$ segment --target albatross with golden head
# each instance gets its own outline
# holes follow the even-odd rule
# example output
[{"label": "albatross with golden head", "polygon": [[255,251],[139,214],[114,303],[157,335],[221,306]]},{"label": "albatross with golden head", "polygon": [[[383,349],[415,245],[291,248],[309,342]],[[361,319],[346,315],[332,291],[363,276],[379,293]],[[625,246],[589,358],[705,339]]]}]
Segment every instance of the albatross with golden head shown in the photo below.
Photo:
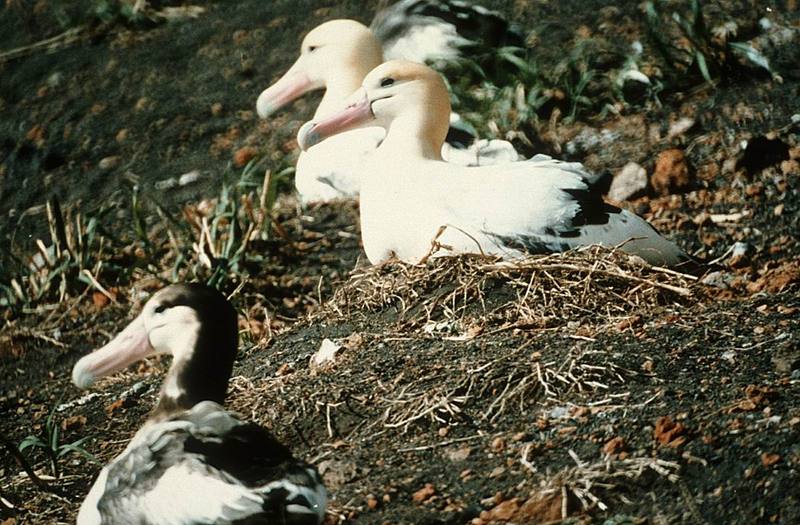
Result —
[{"label": "albatross with golden head", "polygon": [[650,224],[635,214],[606,203],[592,185],[595,178],[580,163],[562,162],[540,154],[527,161],[476,167],[457,166],[443,161],[440,152],[446,134],[450,108],[446,87],[440,75],[427,66],[406,61],[390,61],[377,67],[368,74],[345,108],[328,117],[306,123],[297,136],[302,149],[311,148],[340,133],[366,126],[386,129],[386,138],[363,164],[360,212],[363,244],[370,262],[376,263],[395,257],[405,261],[418,262],[430,254],[434,241],[449,253],[483,253],[512,258],[528,253],[555,252],[589,245],[620,246],[623,251],[640,256],[651,264],[675,267],[694,263],[677,245],[661,236]]},{"label": "albatross with golden head", "polygon": [[[321,89],[326,90],[313,118],[319,118],[339,108],[353,91],[359,87],[367,73],[383,62],[383,52],[380,42],[369,28],[357,21],[342,19],[325,22],[308,33],[302,42],[300,55],[287,72],[259,95],[256,105],[260,118],[267,118],[277,110],[308,92]],[[365,127],[333,138],[326,142],[301,153],[296,166],[295,185],[302,202],[326,201],[357,197],[360,189],[359,167],[366,155],[375,150],[386,134],[380,127]],[[515,160],[519,157],[510,143],[500,140],[483,140],[465,145],[462,137],[456,146],[443,142],[441,151],[448,161],[463,165],[488,164]],[[455,118],[448,114],[448,123]]]}]

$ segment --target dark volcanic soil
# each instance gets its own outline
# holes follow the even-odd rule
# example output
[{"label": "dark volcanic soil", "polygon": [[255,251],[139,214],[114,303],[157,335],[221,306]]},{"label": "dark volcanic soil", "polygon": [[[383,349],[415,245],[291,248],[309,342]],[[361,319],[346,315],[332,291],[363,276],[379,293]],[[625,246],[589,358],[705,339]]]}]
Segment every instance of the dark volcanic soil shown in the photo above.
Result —
[{"label": "dark volcanic soil", "polygon": [[[705,282],[648,268],[604,250],[533,259],[512,266],[474,257],[434,261],[425,266],[367,267],[358,241],[357,206],[348,203],[300,210],[290,195],[283,196],[273,215],[287,234],[252,244],[243,272],[224,284],[241,316],[242,348],[230,387],[230,407],[266,426],[322,471],[331,495],[329,524],[648,523],[800,523],[800,242],[799,105],[800,87],[797,2],[779,2],[708,2],[709,21],[739,16],[741,32],[758,32],[740,21],[766,17],[796,36],[765,48],[782,82],[748,68],[711,88],[690,77],[648,102],[603,112],[600,104],[571,123],[551,113],[525,128],[544,149],[614,174],[632,160],[654,174],[659,155],[670,148],[685,152],[692,184],[661,196],[651,189],[628,205],[696,256],[720,260],[722,272]],[[293,62],[301,35],[325,19],[350,17],[369,22],[379,2],[245,1],[204,3],[207,11],[196,19],[140,26],[94,26],[80,43],[0,63],[0,230],[4,248],[22,259],[34,253],[36,238],[49,239],[44,202],[55,194],[70,213],[106,210],[101,222],[113,253],[101,277],[117,303],[84,285],[4,313],[0,339],[0,437],[13,447],[29,435],[44,435],[50,413],[62,445],[89,436],[83,447],[103,463],[121,451],[152,408],[166,362],[155,359],[107,380],[90,393],[78,391],[69,381],[70,368],[81,355],[101,345],[133,316],[151,291],[173,278],[165,258],[125,247],[136,243],[131,187],[146,197],[147,226],[160,237],[160,216],[198,210],[242,169],[230,166],[249,150],[276,173],[295,162],[294,134],[318,100],[311,96],[266,123],[254,116],[255,96]],[[600,56],[617,57],[640,38],[652,56],[637,5],[577,1],[492,3],[524,29],[541,68],[555,68],[576,41],[591,37]],[[0,454],[0,515],[3,525],[70,523],[100,466],[77,453],[65,453],[57,480],[42,449],[27,448],[23,455],[50,489],[37,487],[8,453]],[[9,1],[0,12],[0,46],[7,51],[66,31],[46,1],[34,12]],[[310,366],[310,359],[326,338],[340,348],[332,365]],[[197,169],[199,180],[183,185],[168,182]],[[76,7],[70,28],[86,20]],[[125,263],[134,271],[108,271]]]}]

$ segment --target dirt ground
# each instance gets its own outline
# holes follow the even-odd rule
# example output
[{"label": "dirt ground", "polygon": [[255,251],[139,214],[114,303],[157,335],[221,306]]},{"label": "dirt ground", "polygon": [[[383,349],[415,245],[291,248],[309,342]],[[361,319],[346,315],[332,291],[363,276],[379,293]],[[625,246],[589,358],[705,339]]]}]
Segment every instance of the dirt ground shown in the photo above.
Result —
[{"label": "dirt ground", "polygon": [[[253,243],[239,273],[223,284],[240,313],[242,344],[230,390],[229,406],[264,425],[321,470],[331,496],[328,523],[389,524],[587,523],[630,524],[800,523],[800,254],[798,210],[800,203],[800,17],[796,1],[709,2],[709,20],[733,16],[741,33],[755,35],[762,16],[790,36],[763,44],[780,81],[752,68],[727,77],[714,88],[689,78],[658,94],[660,104],[647,102],[611,111],[587,110],[572,122],[553,110],[527,129],[530,149],[584,162],[598,172],[616,174],[635,161],[651,176],[649,189],[622,204],[645,217],[688,252],[719,263],[721,271],[702,280],[640,265],[633,259],[601,249],[529,259],[513,265],[482,257],[443,258],[418,267],[399,264],[369,267],[360,247],[357,204],[343,203],[301,210],[285,185],[273,215],[283,234]],[[46,435],[49,415],[63,445],[88,436],[81,446],[97,460],[66,450],[57,479],[42,448],[27,448],[22,455],[46,486],[37,485],[7,450],[0,454],[0,517],[2,525],[70,523],[101,464],[119,453],[153,407],[166,360],[150,360],[83,393],[70,384],[70,369],[80,356],[104,343],[132,317],[150,293],[172,279],[170,256],[137,242],[132,188],[148,198],[144,222],[151,234],[165,238],[162,214],[195,215],[241,170],[242,158],[256,155],[274,173],[295,163],[294,135],[319,98],[308,97],[265,123],[254,115],[256,95],[293,62],[301,35],[324,20],[349,16],[368,23],[380,2],[276,1],[203,2],[206,12],[194,19],[161,24],[93,26],[78,43],[0,62],[0,234],[7,253],[34,254],[37,239],[49,239],[45,200],[55,194],[69,215],[98,213],[108,252],[96,273],[110,298],[85,284],[4,311],[0,339],[0,444],[18,445],[27,435]],[[557,68],[565,47],[590,36],[602,56],[647,39],[639,7],[599,1],[523,2],[509,0],[491,4],[519,24],[542,68]],[[11,1],[0,13],[0,49],[11,50],[63,32],[45,0],[35,16]],[[338,350],[332,363],[313,367],[309,361],[326,339]],[[197,180],[183,185],[173,181],[195,170]]]}]

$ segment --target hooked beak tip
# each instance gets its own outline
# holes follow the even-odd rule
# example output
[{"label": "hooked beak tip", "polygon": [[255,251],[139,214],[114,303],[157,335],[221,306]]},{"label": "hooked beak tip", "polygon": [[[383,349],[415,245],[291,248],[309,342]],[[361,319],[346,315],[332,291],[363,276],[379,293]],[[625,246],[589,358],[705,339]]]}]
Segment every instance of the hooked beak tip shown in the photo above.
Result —
[{"label": "hooked beak tip", "polygon": [[302,126],[298,132],[298,144],[303,151],[307,151],[311,147],[315,145],[321,141],[321,136],[314,128],[316,123],[312,121],[308,121]]},{"label": "hooked beak tip", "polygon": [[90,373],[84,370],[80,360],[73,369],[72,376],[72,381],[74,385],[80,389],[85,389],[89,387],[94,383],[96,378]]},{"label": "hooked beak tip", "polygon": [[257,113],[261,119],[266,119],[276,111],[278,107],[266,100],[259,97],[256,107]]},{"label": "hooked beak tip", "polygon": [[267,119],[271,113],[271,108],[267,108],[257,107],[257,113],[260,119]]}]

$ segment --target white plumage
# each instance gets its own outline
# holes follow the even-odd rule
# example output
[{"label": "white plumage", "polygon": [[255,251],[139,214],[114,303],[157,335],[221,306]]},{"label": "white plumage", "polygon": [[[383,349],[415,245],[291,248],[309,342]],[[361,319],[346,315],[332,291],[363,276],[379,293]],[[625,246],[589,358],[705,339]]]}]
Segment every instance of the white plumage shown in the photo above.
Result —
[{"label": "white plumage", "polygon": [[[266,431],[240,421],[217,403],[205,401],[164,421],[150,422],[137,433],[124,452],[102,471],[83,504],[78,519],[78,525],[100,524],[103,520],[117,524],[138,524],[185,525],[198,523],[231,524],[243,519],[273,515],[277,520],[283,514],[277,507],[268,514],[264,511],[265,503],[273,499],[285,502],[285,513],[308,517],[305,521],[286,521],[292,523],[319,523],[324,515],[326,494],[314,470],[298,464],[287,468],[289,475],[263,483],[246,485],[234,475],[214,465],[224,458],[214,456],[214,448],[222,455],[227,440],[230,446],[247,446],[252,453],[248,460],[255,464],[266,455],[274,453],[274,441]],[[307,484],[293,482],[291,476]],[[308,485],[309,480],[317,480],[316,484]],[[240,441],[246,434],[247,442]]]},{"label": "white plumage", "polygon": [[[258,113],[263,119],[296,98],[311,90],[326,89],[313,118],[319,118],[338,109],[360,85],[365,75],[383,61],[381,43],[367,27],[353,20],[332,20],[313,29],[303,40],[300,56],[283,76],[259,95],[256,105]],[[295,184],[302,203],[358,197],[361,182],[357,168],[362,162],[365,156],[379,145],[385,134],[381,127],[340,134],[335,141],[321,144],[301,153],[296,167]],[[444,158],[452,162],[464,165],[488,164],[518,159],[518,154],[509,142],[494,139],[478,141],[464,149],[445,143],[441,147]],[[426,31],[438,31],[439,26],[424,25]],[[424,47],[424,42],[413,40]],[[443,24],[452,29],[453,25]]]},{"label": "white plumage", "polygon": [[327,118],[305,124],[297,137],[302,147],[309,147],[340,131],[378,124],[389,131],[381,146],[364,162],[360,209],[363,244],[369,260],[376,263],[395,257],[405,261],[418,262],[432,253],[487,253],[512,258],[528,253],[561,251],[581,246],[600,244],[635,254],[656,265],[678,266],[690,260],[675,244],[663,238],[644,220],[632,213],[607,204],[591,187],[595,178],[578,163],[562,162],[540,154],[527,161],[477,167],[456,166],[442,161],[439,150],[447,129],[449,103],[445,86],[437,73],[426,66],[404,61],[393,61],[382,64],[366,76],[362,89],[353,96],[347,108]]}]

